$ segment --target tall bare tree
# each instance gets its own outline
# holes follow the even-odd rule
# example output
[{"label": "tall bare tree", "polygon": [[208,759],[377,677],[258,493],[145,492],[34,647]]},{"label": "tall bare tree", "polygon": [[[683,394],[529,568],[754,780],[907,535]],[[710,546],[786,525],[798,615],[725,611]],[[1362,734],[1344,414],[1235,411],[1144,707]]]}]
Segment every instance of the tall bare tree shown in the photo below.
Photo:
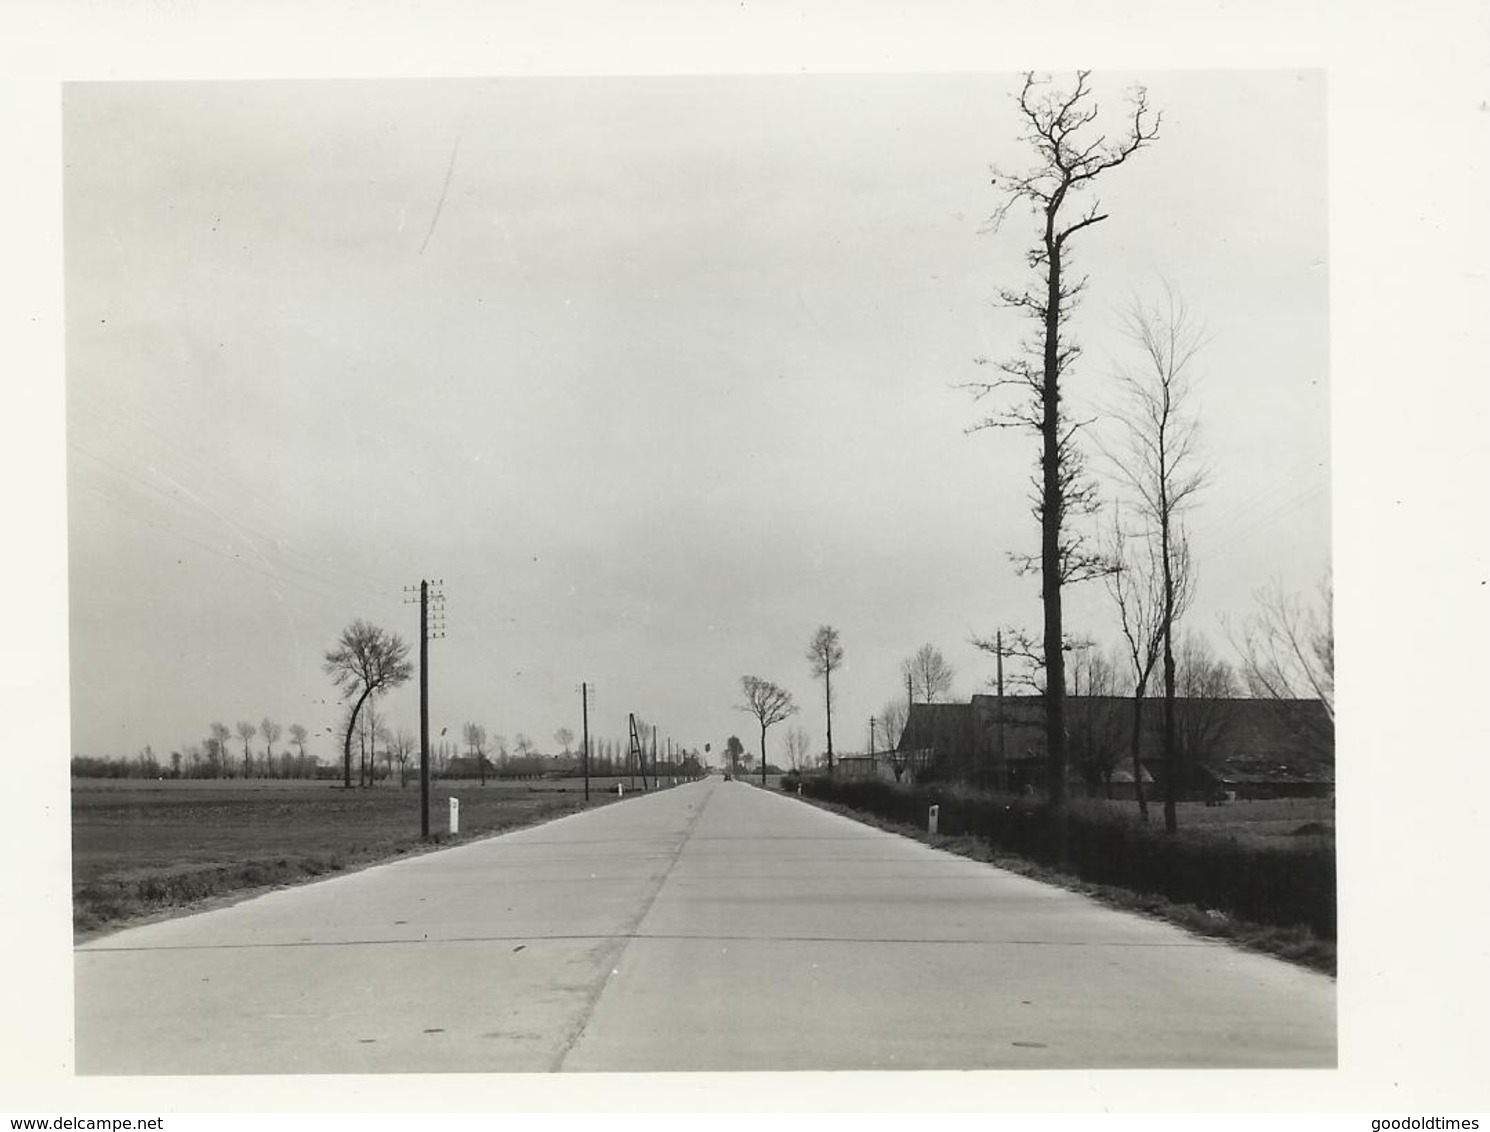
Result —
[{"label": "tall bare tree", "polygon": [[486,748],[487,736],[486,729],[479,724],[468,722],[463,726],[463,737],[472,758],[476,761],[481,784],[485,783]]},{"label": "tall bare tree", "polygon": [[1127,534],[1120,509],[1115,508],[1110,553],[1114,568],[1106,580],[1108,591],[1117,607],[1131,679],[1130,753],[1135,792],[1143,822],[1150,820],[1143,780],[1144,768],[1141,761],[1144,705],[1148,686],[1162,649],[1163,595],[1161,575],[1157,567],[1156,548],[1151,540],[1141,538],[1135,546]]},{"label": "tall bare tree", "polygon": [[808,733],[802,727],[792,727],[787,730],[784,740],[788,764],[791,770],[798,771],[806,769],[810,740]]},{"label": "tall bare tree", "polygon": [[231,737],[230,729],[222,722],[213,722],[210,726],[210,738],[207,749],[209,765],[212,769],[211,777],[216,778],[222,775],[230,776],[228,764],[229,754],[227,745]]},{"label": "tall bare tree", "polygon": [[554,737],[555,741],[562,747],[564,755],[568,756],[575,737],[573,731],[566,727],[561,727],[555,732]]},{"label": "tall bare tree", "polygon": [[954,675],[954,669],[947,664],[940,649],[929,643],[924,645],[911,657],[902,662],[901,668],[902,674],[909,682],[914,694],[925,703],[933,703],[950,691]]},{"label": "tall bare tree", "polygon": [[388,736],[385,741],[388,752],[399,768],[401,788],[407,788],[409,763],[419,747],[415,738],[406,728],[399,728]]},{"label": "tall bare tree", "polygon": [[766,736],[768,727],[781,721],[799,711],[790,692],[767,680],[751,675],[741,677],[741,685],[746,703],[737,706],[738,710],[746,711],[755,717],[760,727],[762,780],[765,780],[767,760]]},{"label": "tall bare tree", "polygon": [[1022,557],[1021,570],[1039,570],[1044,617],[1043,642],[1047,689],[1045,719],[1048,754],[1048,787],[1051,804],[1059,806],[1065,798],[1066,748],[1065,739],[1062,586],[1105,573],[1105,562],[1090,549],[1069,520],[1097,509],[1096,490],[1076,441],[1081,422],[1072,420],[1063,407],[1062,381],[1081,352],[1066,326],[1087,280],[1068,276],[1071,237],[1109,217],[1094,196],[1081,203],[1098,177],[1122,164],[1157,137],[1160,115],[1150,110],[1142,86],[1130,92],[1125,128],[1115,141],[1092,125],[1099,115],[1084,71],[1078,71],[1073,87],[1059,90],[1047,79],[1027,74],[1017,100],[1024,124],[1023,139],[1036,153],[1032,167],[1020,173],[995,169],[994,184],[1003,187],[1004,199],[990,222],[995,229],[1019,206],[1035,215],[1041,235],[1025,256],[1038,281],[1027,289],[1001,289],[1001,303],[1034,319],[1039,331],[1019,356],[997,364],[999,377],[969,386],[978,398],[1012,389],[1021,395],[1012,406],[995,412],[973,428],[1015,428],[1035,432],[1040,442],[1034,510],[1041,527],[1040,553]]},{"label": "tall bare tree", "polygon": [[344,787],[351,788],[351,742],[360,711],[367,698],[379,690],[395,688],[405,682],[413,671],[407,658],[408,646],[401,638],[358,618],[343,631],[335,647],[326,654],[323,667],[336,685],[352,700],[344,736]]},{"label": "tall bare tree", "polygon": [[236,725],[237,734],[244,744],[244,778],[251,777],[251,756],[249,744],[258,731],[257,726],[250,721],[239,721]]},{"label": "tall bare tree", "polygon": [[825,689],[826,739],[828,768],[829,774],[833,774],[834,758],[832,731],[832,699],[831,682],[832,674],[842,663],[844,654],[837,629],[825,624],[817,629],[810,642],[807,657],[811,663],[813,678],[822,677]]},{"label": "tall bare tree", "polygon": [[299,724],[292,724],[289,728],[291,744],[296,747],[299,761],[303,767],[306,759],[305,744],[308,734],[307,728]]},{"label": "tall bare tree", "polygon": [[283,732],[283,726],[267,717],[266,717],[260,722],[259,730],[266,740],[266,766],[272,768],[274,756],[273,747],[274,742],[278,741]]},{"label": "tall bare tree", "polygon": [[1193,393],[1193,364],[1206,336],[1174,289],[1166,284],[1164,301],[1151,306],[1135,299],[1125,317],[1125,328],[1144,358],[1138,369],[1121,369],[1117,375],[1122,398],[1116,412],[1123,436],[1108,453],[1121,481],[1133,499],[1147,539],[1157,548],[1153,558],[1159,571],[1161,610],[1159,623],[1164,685],[1164,718],[1163,739],[1165,827],[1168,832],[1176,831],[1178,790],[1175,739],[1176,685],[1175,630],[1193,591],[1195,574],[1182,519],[1208,478],[1199,454],[1197,422],[1190,404]]}]

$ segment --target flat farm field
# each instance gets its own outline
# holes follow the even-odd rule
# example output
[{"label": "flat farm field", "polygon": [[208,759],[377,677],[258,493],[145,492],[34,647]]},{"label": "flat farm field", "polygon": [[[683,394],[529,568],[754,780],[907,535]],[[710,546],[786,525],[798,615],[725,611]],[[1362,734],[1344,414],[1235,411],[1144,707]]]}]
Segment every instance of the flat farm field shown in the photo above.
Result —
[{"label": "flat farm field", "polygon": [[[1243,800],[1210,807],[1200,802],[1182,802],[1177,805],[1177,823],[1181,833],[1190,836],[1228,838],[1254,847],[1282,849],[1297,847],[1306,848],[1322,839],[1333,840],[1335,825],[1335,803],[1333,799],[1299,799]],[[1140,820],[1136,802],[1091,799],[1077,802],[1079,806],[1116,813],[1134,822]],[[1149,801],[1151,823],[1163,827],[1163,799]]]},{"label": "flat farm field", "polygon": [[[81,939],[148,918],[204,907],[210,902],[256,889],[295,883],[428,848],[420,837],[420,796],[417,781],[349,790],[334,782],[287,780],[144,780],[74,779],[71,790],[74,930]],[[581,779],[536,781],[441,782],[431,785],[429,845],[462,842],[548,820],[586,808]],[[616,802],[615,779],[591,779],[591,807]],[[448,799],[454,795],[460,801],[460,834],[448,835]]]}]

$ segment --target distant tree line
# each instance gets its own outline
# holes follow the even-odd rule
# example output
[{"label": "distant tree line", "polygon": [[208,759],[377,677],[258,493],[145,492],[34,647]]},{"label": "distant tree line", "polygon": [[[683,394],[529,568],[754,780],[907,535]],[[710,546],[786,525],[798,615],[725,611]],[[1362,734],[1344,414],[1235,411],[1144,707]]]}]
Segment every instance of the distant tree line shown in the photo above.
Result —
[{"label": "distant tree line", "polygon": [[[218,721],[210,725],[208,735],[200,741],[186,743],[162,757],[148,744],[132,757],[103,757],[75,755],[70,762],[73,777],[177,779],[304,779],[317,777],[322,768],[318,758],[306,751],[307,730],[297,723],[288,726],[289,743],[276,750],[275,746],[286,730],[267,717],[257,724],[241,720],[237,726],[238,742],[232,740],[233,731]],[[258,748],[253,741],[262,734],[265,746]]]}]

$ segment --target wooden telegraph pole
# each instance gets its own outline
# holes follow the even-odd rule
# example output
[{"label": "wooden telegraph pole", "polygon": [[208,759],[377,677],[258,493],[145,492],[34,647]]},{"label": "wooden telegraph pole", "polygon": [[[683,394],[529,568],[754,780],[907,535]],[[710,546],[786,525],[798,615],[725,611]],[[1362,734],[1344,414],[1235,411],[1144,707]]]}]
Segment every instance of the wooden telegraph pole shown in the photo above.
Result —
[{"label": "wooden telegraph pole", "polygon": [[[430,741],[429,736],[429,670],[428,647],[430,639],[444,638],[443,604],[444,594],[438,588],[432,591],[431,587],[443,586],[442,580],[421,580],[418,589],[418,603],[420,607],[420,657],[419,662],[420,684],[420,765],[421,839],[429,840]],[[432,623],[431,617],[432,611],[436,620]]]},{"label": "wooden telegraph pole", "polygon": [[588,802],[590,798],[590,788],[589,773],[590,769],[589,754],[588,709],[589,690],[587,683],[582,682],[581,688],[582,696],[582,727],[583,731],[582,742],[582,763],[584,779],[584,798]]}]

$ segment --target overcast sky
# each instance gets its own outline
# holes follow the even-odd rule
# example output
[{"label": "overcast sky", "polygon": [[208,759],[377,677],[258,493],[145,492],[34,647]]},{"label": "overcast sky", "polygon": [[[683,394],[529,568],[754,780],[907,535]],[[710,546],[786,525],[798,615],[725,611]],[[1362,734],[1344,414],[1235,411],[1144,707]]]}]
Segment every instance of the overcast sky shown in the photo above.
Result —
[{"label": "overcast sky", "polygon": [[[902,691],[899,662],[929,641],[956,667],[958,697],[984,689],[994,666],[968,639],[1006,625],[1039,626],[1038,579],[1016,577],[1007,555],[1038,547],[1028,496],[1036,440],[1010,432],[966,433],[987,411],[957,385],[984,377],[974,358],[1012,356],[1028,327],[990,304],[999,287],[1027,283],[1028,215],[985,231],[999,197],[988,168],[1024,166],[1011,74],[965,76],[603,79],[70,85],[63,96],[73,752],[123,755],[199,742],[213,721],[272,718],[323,732],[339,719],[321,658],[352,618],[364,617],[417,642],[417,614],[402,587],[443,578],[450,635],[431,646],[433,729],[470,722],[553,749],[556,728],[579,730],[579,681],[598,686],[591,734],[621,738],[632,710],[687,747],[760,740],[739,704],[739,676],[758,673],[793,691],[815,751],[824,741],[822,696],[804,654],[819,623],[838,627],[847,659],[835,681],[834,748],[862,749],[871,716]],[[1068,385],[1078,409],[1100,411],[1117,365],[1136,359],[1117,327],[1124,304],[1171,281],[1209,330],[1195,400],[1212,481],[1190,518],[1201,583],[1190,624],[1226,651],[1220,620],[1245,618],[1261,584],[1309,590],[1330,564],[1325,84],[1318,72],[1160,72],[1093,76],[1114,129],[1126,87],[1141,80],[1164,117],[1160,140],[1098,184],[1109,219],[1072,241],[1091,286],[1071,325],[1086,351]],[[1070,628],[1108,644],[1116,639],[1106,595],[1095,585],[1067,601]],[[413,683],[383,705],[393,724],[418,729]],[[310,749],[331,758],[338,744],[321,734]]]}]

